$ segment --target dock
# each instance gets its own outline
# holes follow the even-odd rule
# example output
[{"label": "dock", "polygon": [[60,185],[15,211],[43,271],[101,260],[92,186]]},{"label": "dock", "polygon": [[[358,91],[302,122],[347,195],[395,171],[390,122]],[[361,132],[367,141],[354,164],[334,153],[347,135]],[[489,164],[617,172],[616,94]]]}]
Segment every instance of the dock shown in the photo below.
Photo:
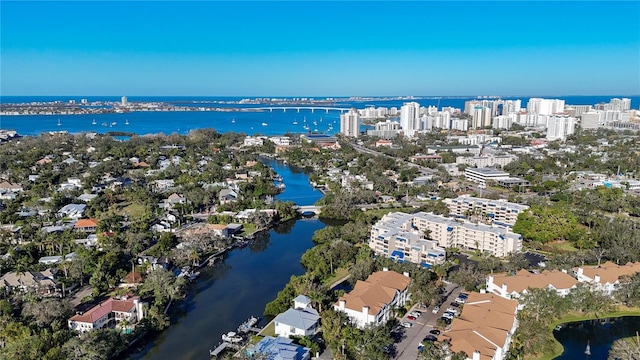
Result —
[{"label": "dock", "polygon": [[227,342],[222,342],[213,350],[209,351],[211,357],[216,357],[218,356],[226,350],[229,349],[238,350],[242,349],[240,345],[234,344]]}]

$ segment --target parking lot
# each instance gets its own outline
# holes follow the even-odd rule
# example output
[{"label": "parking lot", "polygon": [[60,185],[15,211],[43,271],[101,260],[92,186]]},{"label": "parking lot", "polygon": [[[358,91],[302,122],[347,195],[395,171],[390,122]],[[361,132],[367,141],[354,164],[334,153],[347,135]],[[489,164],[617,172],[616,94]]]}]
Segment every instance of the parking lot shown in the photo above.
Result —
[{"label": "parking lot", "polygon": [[[430,331],[436,329],[443,331],[445,330],[437,326],[436,322],[443,314],[450,305],[462,291],[460,287],[454,284],[449,284],[445,289],[444,295],[448,296],[442,303],[439,310],[436,314],[432,313],[433,307],[425,308],[420,308],[416,306],[409,310],[403,318],[399,319],[400,323],[407,322],[414,324],[409,328],[398,326],[399,341],[395,345],[395,355],[394,359],[399,359],[416,360],[419,351],[418,347],[425,337],[430,335]],[[410,320],[406,317],[416,309],[422,313],[414,320]]]}]

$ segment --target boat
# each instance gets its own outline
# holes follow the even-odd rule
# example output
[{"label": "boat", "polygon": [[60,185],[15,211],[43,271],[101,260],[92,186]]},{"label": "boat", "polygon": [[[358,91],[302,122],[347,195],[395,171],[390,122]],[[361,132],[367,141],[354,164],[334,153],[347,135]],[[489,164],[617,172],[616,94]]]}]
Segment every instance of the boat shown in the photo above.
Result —
[{"label": "boat", "polygon": [[590,344],[588,340],[588,342],[585,350],[585,354],[587,355],[591,355]]},{"label": "boat", "polygon": [[93,118],[92,124],[95,125],[97,124],[96,120],[94,119]]},{"label": "boat", "polygon": [[60,126],[61,126],[61,122],[59,118],[58,121],[57,125]]},{"label": "boat", "polygon": [[253,316],[239,326],[238,329],[239,332],[247,332],[258,323],[259,318]]},{"label": "boat", "polygon": [[129,125],[128,118],[125,122],[125,125]]},{"label": "boat", "polygon": [[104,121],[101,125],[106,127],[107,125],[106,121],[105,123]]},{"label": "boat", "polygon": [[298,125],[298,123],[295,119],[293,122],[293,125]]},{"label": "boat", "polygon": [[243,340],[242,336],[239,335],[235,332],[228,332],[227,334],[223,334],[222,336],[222,340],[226,342],[233,343],[238,343],[242,341]]},{"label": "boat", "polygon": [[263,121],[262,126],[267,126],[267,123],[264,123]]},{"label": "boat", "polygon": [[230,122],[235,123],[235,119],[231,119],[233,120]]},{"label": "boat", "polygon": [[111,125],[111,126],[115,126],[117,123],[116,122],[112,122]]}]

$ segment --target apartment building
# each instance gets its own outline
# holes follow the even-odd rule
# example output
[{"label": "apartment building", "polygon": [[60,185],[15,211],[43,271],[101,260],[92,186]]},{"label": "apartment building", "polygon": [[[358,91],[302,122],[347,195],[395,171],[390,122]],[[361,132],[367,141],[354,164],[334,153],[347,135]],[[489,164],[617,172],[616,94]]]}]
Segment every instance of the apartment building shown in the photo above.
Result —
[{"label": "apartment building", "polygon": [[528,292],[527,289],[534,288],[555,290],[561,298],[568,295],[571,290],[577,286],[579,282],[572,276],[565,272],[558,270],[549,271],[545,270],[539,274],[531,273],[523,268],[514,275],[504,274],[493,274],[488,276],[486,282],[486,288],[487,292],[495,294],[507,299],[516,299]]},{"label": "apartment building", "polygon": [[503,199],[495,200],[482,198],[472,197],[468,195],[463,195],[456,198],[447,198],[442,200],[449,208],[450,214],[456,217],[469,219],[474,216],[490,219],[494,224],[506,226],[513,226],[517,219],[518,215],[529,208],[529,206],[510,202]]},{"label": "apartment building", "polygon": [[[393,257],[393,251],[407,248],[402,240],[406,240],[406,244],[418,243],[420,236],[424,236],[425,241],[433,241],[433,248],[426,250],[426,257],[423,257],[424,251],[419,256],[420,260],[432,258],[441,258],[437,255],[438,247],[443,248],[456,247],[464,249],[488,252],[498,257],[504,257],[511,253],[520,252],[522,248],[522,238],[520,234],[514,233],[506,226],[477,224],[462,220],[457,220],[430,213],[421,212],[416,214],[394,213],[387,214],[372,227],[369,245],[377,254],[413,262],[412,252],[405,252],[404,257],[400,258],[399,252]],[[425,235],[411,235],[417,232]]]}]

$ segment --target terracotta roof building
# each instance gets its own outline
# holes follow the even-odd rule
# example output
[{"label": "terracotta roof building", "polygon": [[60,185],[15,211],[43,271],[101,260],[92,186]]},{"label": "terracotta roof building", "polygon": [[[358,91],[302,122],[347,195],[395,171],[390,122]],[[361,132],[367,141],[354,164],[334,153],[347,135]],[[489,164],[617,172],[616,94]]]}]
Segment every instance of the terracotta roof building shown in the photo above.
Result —
[{"label": "terracotta roof building", "polygon": [[631,262],[624,265],[618,265],[609,261],[599,266],[601,267],[579,267],[575,269],[577,278],[578,281],[590,283],[600,290],[609,295],[611,295],[620,282],[621,277],[634,274],[640,271],[640,262],[631,263]]},{"label": "terracotta roof building", "polygon": [[404,305],[407,299],[408,288],[411,281],[407,272],[403,275],[396,272],[385,269],[384,271],[372,273],[365,281],[357,281],[352,291],[339,298],[339,300],[334,305],[334,310],[345,312],[358,328],[363,328],[370,324],[374,325],[378,325],[383,323],[390,319],[392,310],[393,309]]},{"label": "terracotta roof building", "polygon": [[454,319],[448,332],[438,338],[442,340],[448,340],[450,344],[450,349],[452,353],[462,352],[466,353],[468,359],[477,360],[493,360],[504,359],[510,345],[512,337],[518,325],[516,316],[518,303],[514,300],[509,300],[494,294],[471,293],[459,317]]},{"label": "terracotta roof building", "polygon": [[144,317],[144,313],[143,304],[137,296],[120,300],[110,298],[106,300],[82,314],[75,315],[68,320],[68,325],[69,329],[84,332],[102,328],[113,328],[118,323],[125,319],[132,323],[136,323]]},{"label": "terracotta roof building", "polygon": [[526,293],[528,288],[552,289],[557,291],[558,295],[563,297],[567,295],[571,289],[576,287],[579,281],[565,272],[557,270],[548,271],[546,270],[539,274],[531,273],[523,268],[514,275],[502,274],[488,275],[486,283],[487,291],[498,295],[507,299],[518,298],[524,293]]},{"label": "terracotta roof building", "polygon": [[88,218],[90,219],[80,219],[76,222],[74,226],[74,230],[84,232],[95,232],[97,228],[98,224],[98,220],[93,218]]}]

